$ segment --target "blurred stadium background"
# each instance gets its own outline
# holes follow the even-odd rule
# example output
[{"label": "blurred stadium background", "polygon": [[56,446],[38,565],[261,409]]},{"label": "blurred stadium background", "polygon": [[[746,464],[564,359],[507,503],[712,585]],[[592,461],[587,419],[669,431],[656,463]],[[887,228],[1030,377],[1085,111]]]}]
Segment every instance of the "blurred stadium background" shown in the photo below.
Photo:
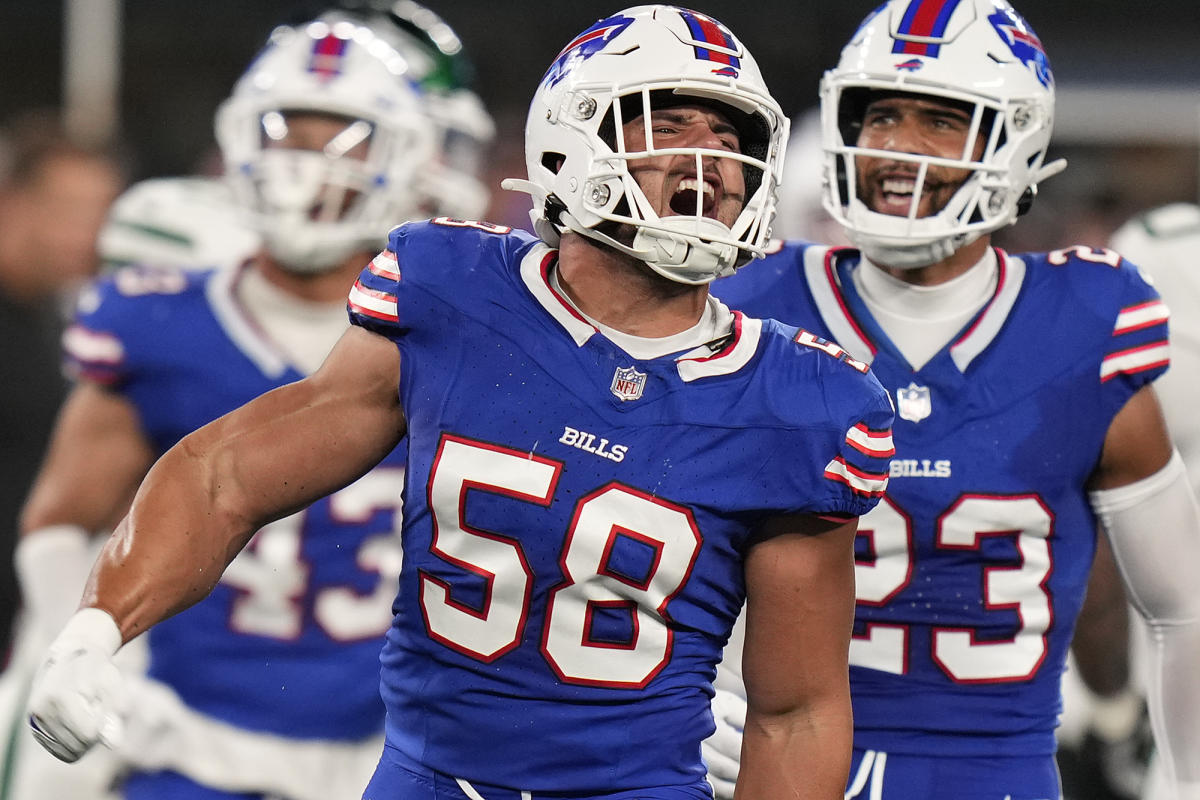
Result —
[{"label": "blurred stadium background", "polygon": [[[133,178],[215,170],[211,115],[274,24],[322,5],[288,0],[54,0],[0,0],[0,24],[5,33],[0,122],[30,108],[58,107],[74,130],[85,136],[116,135],[131,156]],[[1044,41],[1056,73],[1059,95],[1055,154],[1072,162],[1066,174],[1048,183],[1029,220],[1006,234],[1005,246],[1015,249],[1100,241],[1115,224],[1137,210],[1163,202],[1200,199],[1200,14],[1193,0],[1161,0],[1149,5],[1113,0],[1025,0],[1019,8]],[[582,0],[561,4],[530,0],[430,0],[429,4],[456,29],[477,69],[477,88],[498,122],[499,135],[491,161],[490,185],[522,171],[522,125],[528,101],[543,70],[564,43],[593,20],[619,8],[617,3]],[[815,103],[818,77],[874,1],[837,2],[806,0],[716,0],[690,4],[727,22],[757,55],[771,88],[787,112],[797,114]],[[523,225],[525,197],[506,198],[497,188],[492,219]]]}]

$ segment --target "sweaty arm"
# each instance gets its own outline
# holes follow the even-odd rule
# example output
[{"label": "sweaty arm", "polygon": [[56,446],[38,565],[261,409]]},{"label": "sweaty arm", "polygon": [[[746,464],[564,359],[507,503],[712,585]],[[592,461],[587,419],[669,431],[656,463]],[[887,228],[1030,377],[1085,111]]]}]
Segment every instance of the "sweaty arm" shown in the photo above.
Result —
[{"label": "sweaty arm", "polygon": [[1155,738],[1169,775],[1173,775],[1178,800],[1200,800],[1200,669],[1200,592],[1195,591],[1195,571],[1200,562],[1200,514],[1179,455],[1174,451],[1152,387],[1139,390],[1114,418],[1105,440],[1100,462],[1092,478],[1090,501],[1109,539],[1131,603],[1146,621],[1151,635],[1147,697]]},{"label": "sweaty arm", "polygon": [[303,507],[361,476],[392,450],[406,431],[398,396],[399,354],[391,341],[359,328],[347,330],[317,374],[274,390],[185,437],[154,465],[137,491],[130,510],[104,546],[85,588],[81,606],[48,648],[35,677],[28,705],[31,733],[43,747],[64,761],[75,761],[99,740],[113,746],[120,738],[122,706],[128,701],[112,658],[119,646],[158,622],[202,599],[216,584],[227,565],[262,525]]},{"label": "sweaty arm", "polygon": [[23,507],[20,525],[21,537],[14,555],[27,617],[27,628],[39,641],[34,650],[43,650],[77,606],[94,557],[89,538],[94,534],[109,531],[126,510],[136,488],[154,460],[154,449],[142,431],[136,409],[125,396],[85,379],[74,387],[58,416],[46,456]]},{"label": "sweaty arm", "polygon": [[848,679],[848,653],[855,603],[853,545],[858,519],[840,523],[809,517],[787,517],[769,522],[765,538],[750,548],[745,565],[747,594],[746,629],[742,668],[748,704],[736,796],[740,800],[791,798],[798,800],[841,800],[850,764],[853,731]]},{"label": "sweaty arm", "polygon": [[350,328],[314,375],[270,392],[185,437],[155,464],[138,490],[130,510],[100,554],[84,595],[84,605],[107,611],[118,624],[123,642],[202,599],[217,583],[226,566],[262,525],[300,509],[362,475],[394,448],[406,430],[398,396],[399,355],[392,341],[359,328]]}]

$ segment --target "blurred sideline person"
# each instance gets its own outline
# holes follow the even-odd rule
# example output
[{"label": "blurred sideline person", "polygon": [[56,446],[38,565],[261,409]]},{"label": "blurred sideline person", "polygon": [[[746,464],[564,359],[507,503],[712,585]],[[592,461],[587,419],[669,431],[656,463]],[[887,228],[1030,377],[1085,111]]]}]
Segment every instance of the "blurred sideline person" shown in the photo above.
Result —
[{"label": "blurred sideline person", "polygon": [[[439,144],[428,163],[412,179],[411,193],[419,217],[441,214],[467,219],[481,218],[489,204],[490,190],[478,179],[495,133],[494,123],[474,89],[475,71],[455,31],[432,10],[411,0],[342,0],[336,3],[302,3],[284,23],[292,27],[305,25],[332,8],[365,25],[388,31],[389,40],[405,61],[404,74],[424,91],[423,108],[434,124]],[[239,265],[259,249],[260,237],[247,220],[228,180],[221,177],[190,176],[149,179],[136,184],[118,198],[101,233],[99,247],[105,270],[136,264],[201,267]]]},{"label": "blurred sideline person", "polygon": [[[1094,576],[1088,590],[1098,595],[1092,611],[1099,634],[1081,642],[1078,633],[1072,649],[1076,656],[1095,665],[1091,670],[1078,670],[1083,679],[1074,711],[1081,732],[1070,754],[1077,760],[1082,782],[1091,782],[1098,773],[1102,779],[1101,787],[1081,786],[1079,800],[1101,793],[1118,798],[1137,797],[1152,800],[1169,795],[1161,760],[1153,760],[1147,776],[1146,761],[1150,754],[1144,730],[1146,631],[1139,618],[1129,618],[1127,599],[1115,574]],[[1200,279],[1193,262],[1200,243],[1200,206],[1179,202],[1142,213],[1122,225],[1111,237],[1111,247],[1138,265],[1149,276],[1171,310],[1171,369],[1154,382],[1168,429],[1187,468],[1193,492],[1200,492],[1200,425],[1192,408],[1200,373]]]},{"label": "blurred sideline person", "polygon": [[130,266],[197,269],[240,266],[260,251],[261,239],[235,197],[228,181],[221,177],[188,176],[146,179],[131,186],[114,203],[100,233],[98,245],[104,273]]},{"label": "blurred sideline person", "polygon": [[0,271],[0,425],[0,666],[8,660],[13,619],[20,603],[11,557],[16,542],[19,511],[39,463],[57,410],[68,389],[59,368],[58,340],[65,323],[64,311],[78,285],[93,276],[98,265],[94,240],[110,204],[124,185],[124,167],[112,152],[72,142],[51,111],[34,111],[15,117],[0,132]]},{"label": "blurred sideline person", "polygon": [[822,147],[820,110],[815,106],[796,115],[791,119],[791,133],[787,147],[787,154],[781,186],[776,220],[772,227],[772,237],[783,240],[798,239],[844,246],[849,243],[843,230],[825,209],[823,203],[824,152]]},{"label": "blurred sideline person", "polygon": [[[140,184],[115,208],[102,240],[111,260],[152,263],[118,271],[84,295],[64,348],[80,379],[61,417],[46,462],[24,510],[20,565],[34,640],[43,649],[75,608],[92,560],[88,537],[112,528],[155,458],[188,433],[263,392],[312,373],[347,328],[345,293],[396,222],[438,207],[424,174],[445,169],[438,150],[442,131],[428,111],[429,97],[409,68],[424,48],[383,15],[333,10],[302,26],[278,28],[217,114],[217,133],[231,186],[203,178],[164,179]],[[119,791],[124,798],[322,798],[355,794],[368,779],[382,744],[383,706],[378,694],[378,656],[400,567],[399,525],[404,453],[400,448],[358,481],[259,531],[208,599],[156,629],[148,638],[148,680],[129,676],[132,699],[116,761],[98,764],[88,778],[95,792],[121,770]],[[80,777],[35,748],[25,754],[16,797],[81,796]]]},{"label": "blurred sideline person", "polygon": [[393,624],[382,654],[388,742],[364,798],[697,798],[710,798],[698,746],[712,727],[709,699],[715,662],[744,600],[749,602],[745,658],[750,720],[744,776],[748,796],[832,800],[842,794],[851,743],[846,653],[853,602],[852,544],[857,517],[877,502],[891,452],[889,400],[865,368],[799,336],[797,329],[736,314],[709,297],[707,283],[763,253],[787,126],[749,54],[727,28],[709,17],[671,6],[640,6],[600,20],[564,48],[536,90],[526,128],[528,179],[505,184],[535,196],[532,219],[543,240],[491,224],[442,217],[398,227],[349,293],[353,325],[316,374],[275,390],[183,439],[156,463],[97,563],[81,608],[50,648],[31,697],[33,736],[64,760],[73,760],[104,736],[121,703],[109,660],[121,643],[203,598],[256,527],[354,480],[408,436],[402,571]]},{"label": "blurred sideline person", "polygon": [[[1151,715],[1180,799],[1200,798],[1200,599],[1191,578],[1200,556],[1200,520],[1183,465],[1168,436],[1151,383],[1167,366],[1167,309],[1138,270],[1110,251],[1086,247],[1011,256],[990,246],[991,233],[1015,221],[1042,181],[1064,165],[1044,162],[1055,110],[1051,66],[1034,32],[1009,5],[991,0],[890,0],[866,18],[821,84],[828,206],[858,250],[791,244],[759,266],[713,285],[713,291],[731,306],[805,327],[867,364],[896,399],[895,456],[885,500],[861,520],[857,544],[855,630],[850,652],[856,752],[845,797],[878,800],[1043,800],[1060,797],[1054,754],[1062,670],[1094,554],[1097,521],[1103,525],[1131,594],[1156,636],[1151,671]],[[732,762],[738,751],[715,739]]]}]

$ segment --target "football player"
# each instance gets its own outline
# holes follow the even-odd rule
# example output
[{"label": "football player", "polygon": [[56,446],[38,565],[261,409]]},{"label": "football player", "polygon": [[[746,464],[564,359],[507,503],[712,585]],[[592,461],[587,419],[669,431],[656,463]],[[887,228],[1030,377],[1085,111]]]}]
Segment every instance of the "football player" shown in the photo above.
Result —
[{"label": "football player", "polygon": [[867,363],[897,402],[896,455],[885,500],[861,521],[856,559],[857,611],[850,656],[856,751],[846,798],[1041,800],[1060,797],[1054,757],[1061,674],[1095,548],[1096,522],[1105,528],[1131,595],[1155,634],[1150,705],[1160,744],[1172,763],[1178,797],[1200,798],[1200,600],[1190,577],[1200,559],[1200,523],[1181,460],[1168,437],[1151,383],[1167,366],[1167,309],[1139,271],[1112,251],[1081,246],[1048,253],[1006,254],[991,246],[990,233],[1015,221],[1033,197],[1037,184],[1064,166],[1045,161],[1054,111],[1054,77],[1041,43],[1029,25],[1006,3],[992,0],[890,0],[866,18],[821,84],[827,206],[856,246],[838,250],[798,242],[712,289],[730,306],[803,326]]},{"label": "football player", "polygon": [[29,706],[34,734],[52,753],[73,760],[109,731],[121,705],[110,659],[121,643],[208,595],[225,565],[261,525],[355,481],[407,436],[403,572],[381,661],[387,742],[365,798],[710,798],[698,745],[712,728],[709,700],[714,666],[744,599],[749,598],[745,661],[750,717],[743,779],[751,796],[840,799],[849,762],[850,724],[846,656],[853,602],[852,543],[857,518],[877,502],[891,452],[889,399],[863,365],[789,327],[737,314],[709,297],[707,283],[763,252],[788,125],[746,48],[716,19],[671,6],[638,6],[599,21],[563,49],[536,90],[525,129],[528,179],[507,184],[533,194],[537,238],[487,223],[445,217],[398,227],[349,292],[352,326],[314,375],[276,390],[186,437],[156,463],[96,564],[82,606],[48,651]]},{"label": "football player", "polygon": [[[347,328],[345,293],[395,223],[439,207],[456,212],[479,205],[477,196],[454,204],[426,188],[445,186],[444,128],[430,108],[447,90],[422,88],[421,58],[430,49],[390,18],[357,10],[333,10],[301,25],[279,27],[217,114],[217,134],[230,183],[188,178],[142,183],[114,211],[101,243],[110,260],[156,265],[119,270],[84,295],[64,346],[79,377],[25,510],[19,563],[31,629],[44,647],[74,610],[92,560],[88,536],[111,528],[154,459],[182,437],[257,395],[312,373]],[[259,530],[206,599],[149,634],[148,680],[133,678],[123,743],[117,750],[124,798],[321,798],[351,796],[367,781],[382,745],[384,709],[378,693],[378,659],[400,565],[399,526],[404,453],[401,448],[348,486]],[[41,769],[32,750],[29,770],[18,771],[16,797],[87,797],[76,773]]]}]

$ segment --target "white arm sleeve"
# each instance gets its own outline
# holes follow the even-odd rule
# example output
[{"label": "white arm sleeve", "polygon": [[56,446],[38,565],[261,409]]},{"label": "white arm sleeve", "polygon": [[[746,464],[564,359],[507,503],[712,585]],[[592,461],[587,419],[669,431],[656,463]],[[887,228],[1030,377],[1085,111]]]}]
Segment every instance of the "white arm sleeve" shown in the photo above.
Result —
[{"label": "white arm sleeve", "polygon": [[1145,620],[1151,636],[1147,698],[1155,738],[1166,769],[1175,782],[1178,800],[1200,800],[1200,592],[1196,583],[1200,570],[1200,511],[1191,491],[1181,457],[1176,451],[1164,469],[1130,485],[1090,493],[1091,504],[1109,538],[1132,605]]}]

